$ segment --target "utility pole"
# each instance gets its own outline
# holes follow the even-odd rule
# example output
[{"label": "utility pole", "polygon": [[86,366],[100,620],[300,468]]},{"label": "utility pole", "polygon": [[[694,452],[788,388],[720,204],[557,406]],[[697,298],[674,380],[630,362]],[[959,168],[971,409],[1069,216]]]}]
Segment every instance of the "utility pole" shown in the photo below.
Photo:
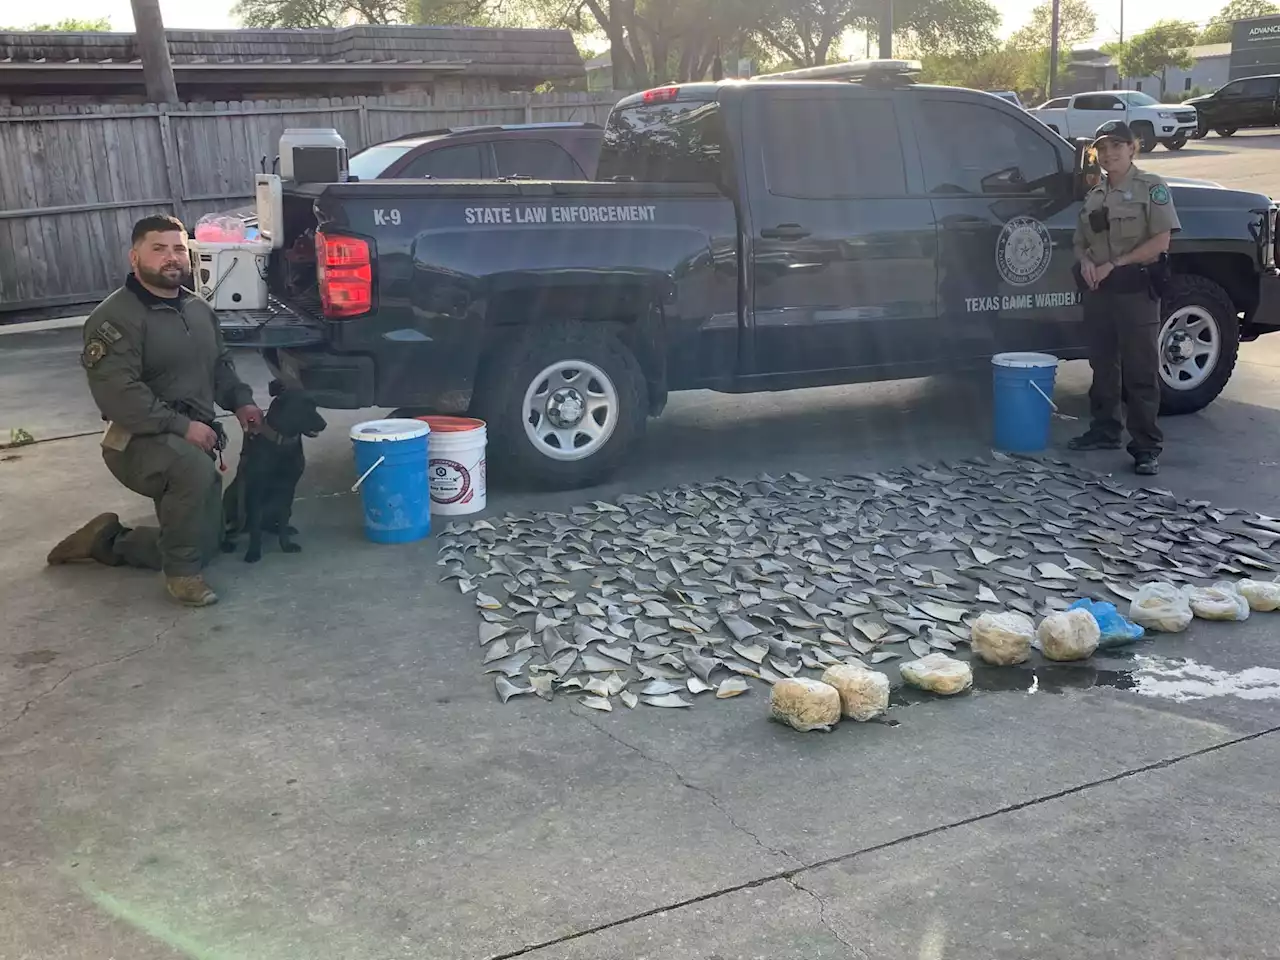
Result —
[{"label": "utility pole", "polygon": [[1119,19],[1119,43],[1124,44],[1124,0],[1120,0]]},{"label": "utility pole", "polygon": [[1048,84],[1048,95],[1052,100],[1057,94],[1057,80],[1059,52],[1060,0],[1052,0],[1052,8],[1049,75]]},{"label": "utility pole", "polygon": [[158,0],[131,0],[135,26],[135,33],[138,50],[142,63],[148,102],[163,103],[178,103],[178,97],[169,50]]},{"label": "utility pole", "polygon": [[893,0],[882,0],[883,6],[880,23],[879,40],[879,58],[884,59],[892,59],[892,43],[894,23],[893,18]]}]

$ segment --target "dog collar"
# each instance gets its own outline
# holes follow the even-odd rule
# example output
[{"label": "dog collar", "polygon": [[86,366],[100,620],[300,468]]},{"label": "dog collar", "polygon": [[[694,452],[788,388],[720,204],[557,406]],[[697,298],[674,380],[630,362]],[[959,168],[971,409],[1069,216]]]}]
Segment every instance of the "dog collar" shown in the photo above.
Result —
[{"label": "dog collar", "polygon": [[265,420],[258,424],[258,429],[255,435],[261,437],[269,442],[279,446],[288,445],[294,443],[300,443],[301,436],[287,436],[282,434],[269,425]]}]

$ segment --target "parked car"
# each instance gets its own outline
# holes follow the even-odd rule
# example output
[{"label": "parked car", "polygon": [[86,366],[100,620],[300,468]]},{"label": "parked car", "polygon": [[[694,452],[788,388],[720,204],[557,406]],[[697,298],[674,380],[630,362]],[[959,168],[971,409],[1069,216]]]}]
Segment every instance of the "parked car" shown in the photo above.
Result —
[{"label": "parked car", "polygon": [[[489,424],[490,463],[522,481],[563,488],[595,483],[613,472],[675,389],[744,393],[920,376],[988,365],[996,351],[1045,351],[1069,360],[1086,356],[1080,294],[1073,278],[1072,238],[1086,187],[1084,153],[1012,105],[978,91],[913,84],[905,74],[875,72],[864,62],[863,82],[812,82],[809,69],[778,79],[675,85],[625,97],[609,116],[596,182],[382,182],[288,185],[284,197],[285,249],[271,256],[269,289],[298,320],[223,324],[227,342],[262,348],[270,369],[286,383],[305,387],[326,408],[387,407],[477,415]],[[1275,204],[1253,191],[1175,184],[1171,189],[1183,224],[1172,245],[1173,283],[1162,304],[1161,363],[1164,414],[1198,411],[1219,395],[1234,368],[1239,342],[1280,328],[1280,278],[1275,267]]]},{"label": "parked car", "polygon": [[991,90],[986,92],[1010,103],[1020,108],[1025,108],[1017,92],[1009,90]]},{"label": "parked car", "polygon": [[1158,142],[1171,150],[1181,149],[1198,128],[1195,107],[1163,104],[1149,95],[1138,91],[1102,91],[1055,98],[1027,112],[1066,139],[1091,138],[1099,126],[1108,121],[1117,119],[1126,121],[1140,139],[1142,152],[1151,152]]},{"label": "parked car", "polygon": [[1210,129],[1223,137],[1231,137],[1238,129],[1254,127],[1271,127],[1280,125],[1280,75],[1268,75],[1240,79],[1230,82],[1211,94],[1190,99],[1183,105],[1196,109],[1198,116],[1198,125],[1193,137],[1202,139]]},{"label": "parked car", "polygon": [[517,176],[548,180],[593,180],[604,130],[595,123],[565,122],[465,127],[427,131],[376,144],[354,154],[349,161],[349,175],[360,180],[424,178],[478,180]]}]

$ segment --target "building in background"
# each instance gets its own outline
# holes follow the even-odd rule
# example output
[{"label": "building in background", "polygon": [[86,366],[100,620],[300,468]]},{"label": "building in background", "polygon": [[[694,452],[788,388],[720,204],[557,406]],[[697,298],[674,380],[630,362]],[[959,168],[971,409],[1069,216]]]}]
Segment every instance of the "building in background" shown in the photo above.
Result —
[{"label": "building in background", "polygon": [[[1159,98],[1161,94],[1161,77],[1157,75],[1139,78],[1121,77],[1114,58],[1096,49],[1073,49],[1069,63],[1069,73],[1062,85],[1062,95],[1084,92],[1121,89],[1138,90]],[[1170,95],[1185,94],[1190,97],[1192,91],[1211,92],[1235,76],[1232,72],[1232,43],[1193,46],[1189,51],[1193,61],[1189,68],[1170,67],[1164,75],[1164,91]]]},{"label": "building in background", "polygon": [[[543,83],[585,77],[584,65],[568,30],[359,25],[342,29],[166,30],[180,98],[185,101],[231,101],[366,96],[400,93],[479,96],[533,89]],[[143,76],[133,33],[0,32],[0,106],[89,103],[137,103],[146,100]]]},{"label": "building in background", "polygon": [[1280,17],[1273,16],[1235,22],[1233,28],[1230,63],[1230,80],[1254,76],[1280,73]]}]

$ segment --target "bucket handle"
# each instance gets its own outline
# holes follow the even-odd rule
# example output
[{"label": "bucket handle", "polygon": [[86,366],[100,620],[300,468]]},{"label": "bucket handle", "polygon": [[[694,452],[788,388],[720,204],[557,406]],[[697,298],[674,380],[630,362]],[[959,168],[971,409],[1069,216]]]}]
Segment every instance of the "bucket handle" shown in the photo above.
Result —
[{"label": "bucket handle", "polygon": [[364,472],[351,487],[350,490],[353,494],[358,491],[361,485],[375,469],[385,461],[385,456],[380,456],[377,461]]},{"label": "bucket handle", "polygon": [[1049,405],[1054,416],[1059,419],[1072,421],[1079,420],[1076,417],[1060,413],[1058,407],[1051,397],[1044,392],[1034,380],[1028,380],[1030,385]]}]

